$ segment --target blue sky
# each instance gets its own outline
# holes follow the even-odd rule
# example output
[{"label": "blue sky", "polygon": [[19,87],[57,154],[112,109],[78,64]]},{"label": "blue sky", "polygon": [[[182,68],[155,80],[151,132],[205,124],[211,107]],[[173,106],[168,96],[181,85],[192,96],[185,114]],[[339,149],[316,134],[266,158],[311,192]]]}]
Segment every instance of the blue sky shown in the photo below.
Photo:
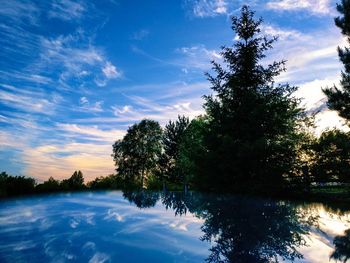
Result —
[{"label": "blue sky", "polygon": [[337,46],[346,44],[334,22],[336,0],[189,0],[165,1],[160,0],[140,1],[106,0],[92,1],[54,0],[46,1],[0,0],[0,168],[10,173],[32,176],[40,181],[52,176],[59,179],[68,177],[77,169],[82,170],[87,180],[112,173],[114,169],[111,156],[112,142],[123,137],[128,126],[144,118],[154,119],[163,124],[181,114],[193,117],[202,113],[202,96],[211,92],[203,72],[210,71],[210,60],[220,61],[220,46],[233,44],[235,36],[230,27],[230,16],[239,14],[240,5],[247,4],[257,11],[257,15],[264,17],[263,34],[279,36],[279,40],[265,61],[286,59],[288,71],[275,80],[300,86],[296,95],[303,99],[303,105],[311,112],[322,109],[316,118],[316,133],[327,127],[342,126],[342,120],[324,107],[325,99],[320,88],[338,83],[341,68],[336,51]]}]

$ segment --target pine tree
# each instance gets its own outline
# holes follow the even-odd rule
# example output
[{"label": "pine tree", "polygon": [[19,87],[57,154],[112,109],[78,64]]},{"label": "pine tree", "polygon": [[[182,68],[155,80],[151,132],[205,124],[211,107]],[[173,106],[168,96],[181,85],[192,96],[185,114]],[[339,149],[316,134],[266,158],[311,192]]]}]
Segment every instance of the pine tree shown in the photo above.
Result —
[{"label": "pine tree", "polygon": [[[350,51],[349,47],[342,48],[338,47],[338,53],[340,61],[344,64],[344,69],[341,74],[341,88],[336,87],[328,88],[324,89],[324,93],[328,96],[328,107],[332,110],[336,110],[340,116],[344,118],[348,121],[350,120]],[[350,0],[342,0],[341,4],[337,4],[337,10],[342,16],[335,18],[335,22],[336,26],[340,28],[343,35],[347,38],[348,44],[350,44]]]},{"label": "pine tree", "polygon": [[236,186],[244,184],[248,187],[261,184],[272,185],[281,185],[285,175],[289,174],[296,162],[297,157],[298,126],[304,118],[303,110],[298,107],[299,101],[292,96],[296,88],[289,85],[275,85],[274,80],[284,69],[284,61],[277,62],[264,66],[262,61],[265,57],[265,52],[271,49],[277,38],[269,38],[262,36],[260,27],[263,19],[254,20],[254,13],[245,5],[241,11],[241,17],[232,17],[232,28],[239,40],[234,43],[233,47],[223,47],[221,52],[224,66],[213,61],[214,76],[207,74],[215,95],[206,96],[205,108],[209,119],[209,128],[204,140],[206,152],[200,164],[202,172],[198,175],[203,185],[218,189],[231,189]]}]

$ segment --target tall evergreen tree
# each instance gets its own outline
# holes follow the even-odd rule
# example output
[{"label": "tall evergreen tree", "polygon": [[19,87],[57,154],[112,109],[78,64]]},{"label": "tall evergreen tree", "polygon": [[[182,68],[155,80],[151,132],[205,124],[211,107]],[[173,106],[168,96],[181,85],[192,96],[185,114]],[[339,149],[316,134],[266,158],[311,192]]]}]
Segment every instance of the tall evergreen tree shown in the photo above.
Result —
[{"label": "tall evergreen tree", "polygon": [[298,107],[299,101],[292,96],[296,88],[287,84],[281,85],[274,85],[274,77],[278,76],[284,69],[284,61],[277,62],[264,66],[261,60],[265,58],[265,52],[271,49],[277,38],[269,39],[261,34],[262,19],[254,20],[254,13],[247,6],[243,6],[240,17],[232,17],[232,28],[239,40],[234,43],[233,47],[223,47],[221,52],[224,66],[213,61],[214,76],[207,74],[215,95],[206,96],[205,108],[209,119],[209,127],[204,140],[206,151],[200,165],[202,171],[199,175],[204,186],[208,186],[218,189],[231,189],[235,186],[244,184],[253,187],[260,184],[273,185],[280,185],[296,163],[297,156],[298,128],[304,117],[303,110]]},{"label": "tall evergreen tree", "polygon": [[[328,107],[333,110],[337,111],[341,117],[345,118],[348,122],[350,119],[350,51],[349,47],[342,48],[338,47],[338,53],[340,61],[344,64],[344,69],[341,74],[341,88],[336,87],[328,88],[324,89],[324,93],[328,96]],[[337,10],[342,16],[335,18],[335,22],[336,26],[340,28],[342,33],[347,39],[349,46],[350,44],[350,0],[342,0],[340,4],[337,4]]]}]

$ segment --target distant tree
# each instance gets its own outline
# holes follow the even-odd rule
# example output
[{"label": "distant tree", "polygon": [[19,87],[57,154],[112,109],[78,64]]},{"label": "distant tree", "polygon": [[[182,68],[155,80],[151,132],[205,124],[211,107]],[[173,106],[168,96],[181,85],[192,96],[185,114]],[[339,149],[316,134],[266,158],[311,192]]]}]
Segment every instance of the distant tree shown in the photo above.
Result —
[{"label": "distant tree", "polygon": [[336,129],[323,132],[319,138],[316,141],[312,147],[314,151],[314,158],[312,167],[311,171],[315,181],[322,182],[336,181],[345,182],[350,182],[350,134]]},{"label": "distant tree", "polygon": [[[194,183],[198,185],[199,184],[206,183],[201,181],[201,178],[197,168],[198,163],[201,158],[206,152],[204,141],[204,136],[207,130],[207,126],[208,124],[207,119],[203,116],[199,116],[191,121],[189,125],[184,133],[183,137],[180,143],[178,157],[177,165],[181,175],[181,179],[184,183],[186,185]],[[196,174],[197,176],[195,180]]]},{"label": "distant tree", "polygon": [[85,188],[83,175],[81,171],[79,170],[80,171],[75,171],[72,176],[68,179],[63,180],[60,185],[63,190],[81,190]]},{"label": "distant tree", "polygon": [[55,192],[60,190],[60,182],[57,180],[56,180],[51,176],[48,180],[43,182],[43,183],[37,185],[35,189],[38,192]]},{"label": "distant tree", "polygon": [[[328,96],[328,104],[329,108],[338,112],[340,116],[344,118],[348,121],[350,120],[350,51],[349,47],[342,48],[338,47],[338,53],[340,60],[344,66],[344,70],[341,74],[341,88],[336,87],[328,88],[324,89],[324,93]],[[342,16],[335,18],[335,23],[337,27],[341,29],[341,33],[345,36],[350,45],[350,0],[341,0],[341,4],[337,4],[337,10]]]},{"label": "distant tree", "polygon": [[88,188],[93,189],[120,189],[123,187],[123,183],[120,179],[120,177],[114,174],[109,175],[104,177],[103,176],[95,178],[93,181],[91,181],[87,184]]},{"label": "distant tree", "polygon": [[162,162],[164,173],[168,174],[167,178],[171,181],[176,182],[181,182],[181,172],[178,166],[179,156],[180,150],[180,146],[185,134],[186,130],[190,123],[189,118],[183,116],[179,116],[175,122],[171,121],[165,126],[163,138],[162,143],[163,141],[164,152],[162,156]]},{"label": "distant tree", "polygon": [[0,197],[13,196],[28,194],[32,194],[34,191],[35,185],[35,181],[33,178],[22,176],[12,176],[6,173],[7,172],[4,172],[0,173]]},{"label": "distant tree", "polygon": [[158,122],[145,119],[139,123],[135,124],[128,129],[126,134],[122,140],[116,141],[113,147],[113,156],[117,170],[118,175],[125,179],[135,181],[140,181],[141,185],[144,186],[144,178],[148,176],[151,172],[153,170],[157,168],[158,161],[161,155],[162,150],[162,146],[161,142],[162,138],[162,130]]},{"label": "distant tree", "polygon": [[285,178],[291,176],[291,172],[297,166],[298,144],[301,139],[299,131],[305,119],[305,113],[299,106],[299,101],[293,95],[297,88],[286,84],[274,85],[274,78],[284,71],[284,61],[276,62],[267,65],[260,61],[265,58],[265,52],[271,49],[276,38],[269,39],[261,34],[261,27],[262,19],[254,20],[254,13],[247,6],[243,6],[240,17],[232,17],[232,28],[238,39],[232,47],[223,47],[221,54],[224,66],[213,61],[214,76],[207,74],[215,95],[206,96],[205,107],[209,122],[208,129],[204,140],[206,152],[200,166],[202,179],[209,188],[222,190],[241,189],[244,184],[252,191],[260,185],[278,188],[286,182]]}]

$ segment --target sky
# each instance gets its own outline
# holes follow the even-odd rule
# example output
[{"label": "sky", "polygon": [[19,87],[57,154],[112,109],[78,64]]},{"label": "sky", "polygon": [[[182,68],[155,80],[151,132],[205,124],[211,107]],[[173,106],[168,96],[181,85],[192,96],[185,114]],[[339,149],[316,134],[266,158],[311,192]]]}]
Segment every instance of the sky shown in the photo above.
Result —
[{"label": "sky", "polygon": [[111,155],[113,141],[122,138],[129,126],[145,118],[157,120],[162,125],[182,114],[192,118],[204,112],[202,106],[202,96],[211,93],[209,84],[204,74],[211,71],[210,60],[221,61],[220,46],[232,46],[236,37],[230,26],[230,16],[239,14],[240,6],[247,4],[256,11],[257,17],[263,17],[262,33],[271,37],[276,35],[280,38],[269,53],[264,62],[287,60],[287,71],[276,79],[276,83],[288,83],[300,87],[295,96],[302,98],[302,104],[310,114],[317,112],[315,134],[327,128],[343,127],[344,121],[334,112],[328,110],[321,88],[338,84],[342,68],[337,55],[337,46],[345,46],[345,41],[333,20],[336,15],[336,0],[176,0],[172,1],[154,0],[143,1],[117,0],[50,0],[46,1],[0,0],[0,171],[6,171],[11,174],[30,176],[40,182],[52,176],[57,179],[67,178],[76,170],[82,170],[86,181],[113,173],[115,169]]}]

